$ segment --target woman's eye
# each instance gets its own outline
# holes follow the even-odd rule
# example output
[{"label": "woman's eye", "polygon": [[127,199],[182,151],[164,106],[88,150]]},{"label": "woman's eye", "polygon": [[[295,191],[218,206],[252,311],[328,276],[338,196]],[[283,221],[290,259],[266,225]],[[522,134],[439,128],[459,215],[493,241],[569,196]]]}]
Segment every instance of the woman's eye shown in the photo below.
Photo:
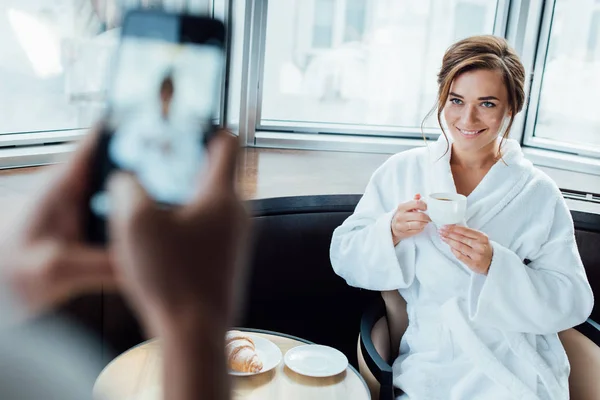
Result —
[{"label": "woman's eye", "polygon": [[450,101],[453,105],[454,104],[458,105],[462,104],[462,100],[461,100],[457,98],[454,98],[450,99]]},{"label": "woman's eye", "polygon": [[493,102],[485,101],[487,102],[483,102],[482,105],[487,108],[491,108],[496,106],[495,105]]}]

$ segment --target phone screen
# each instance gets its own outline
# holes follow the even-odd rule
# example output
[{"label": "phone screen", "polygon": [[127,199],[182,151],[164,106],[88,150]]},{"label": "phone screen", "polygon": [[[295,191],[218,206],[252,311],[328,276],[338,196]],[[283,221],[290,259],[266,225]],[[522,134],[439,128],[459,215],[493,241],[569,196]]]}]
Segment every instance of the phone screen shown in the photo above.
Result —
[{"label": "phone screen", "polygon": [[[99,168],[107,176],[114,168],[132,172],[150,196],[159,203],[177,205],[188,202],[197,189],[200,174],[206,162],[205,138],[213,132],[216,112],[219,104],[222,73],[224,66],[223,35],[218,28],[223,26],[213,20],[196,17],[183,17],[172,14],[138,12],[125,19],[121,41],[116,57],[108,92],[108,110],[106,118],[106,132],[102,140],[104,165]],[[111,209],[102,183],[90,199],[90,210],[97,217],[105,217]]]}]

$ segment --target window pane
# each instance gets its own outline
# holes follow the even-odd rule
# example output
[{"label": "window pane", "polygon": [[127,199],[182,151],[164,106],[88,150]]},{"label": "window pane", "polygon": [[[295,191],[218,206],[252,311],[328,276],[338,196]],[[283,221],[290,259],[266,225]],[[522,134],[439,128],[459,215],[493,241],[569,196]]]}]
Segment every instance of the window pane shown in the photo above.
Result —
[{"label": "window pane", "polygon": [[346,18],[345,25],[345,34],[344,41],[347,42],[358,40],[362,40],[364,36],[366,19],[367,17],[366,13],[367,9],[366,0],[347,0],[345,16]]},{"label": "window pane", "polygon": [[90,126],[103,110],[108,67],[118,41],[120,19],[126,9],[133,7],[163,7],[169,10],[207,10],[208,0],[0,0],[0,109],[2,113],[0,120],[0,134],[23,132],[60,130],[84,128]]},{"label": "window pane", "polygon": [[99,110],[99,104],[94,100],[100,90],[106,63],[109,55],[110,33],[102,33],[106,27],[99,12],[109,15],[111,8],[99,10],[94,7],[98,2],[79,0],[3,0],[0,5],[0,100],[2,115],[0,121],[0,133],[58,130],[86,127]]},{"label": "window pane", "polygon": [[313,13],[313,18],[314,22],[313,29],[313,38],[312,43],[315,48],[327,48],[331,47],[333,39],[333,29],[335,9],[335,0],[316,0]]},{"label": "window pane", "polygon": [[560,141],[593,146],[600,150],[600,113],[598,113],[598,93],[600,93],[600,2],[596,0],[557,0],[554,12],[541,90],[539,106],[534,135],[538,137]]},{"label": "window pane", "polygon": [[[436,77],[444,51],[455,39],[474,34],[493,33],[497,0],[434,0],[412,1],[377,0],[279,0],[269,2],[262,93],[261,124],[296,123],[331,123],[376,125],[417,128],[434,103],[437,89]],[[326,31],[320,40],[315,40],[314,33]],[[433,118],[426,126],[436,126]]]},{"label": "window pane", "polygon": [[227,112],[227,125],[230,127],[237,127],[239,126],[242,85],[242,77],[244,73],[243,56],[246,2],[239,0],[234,1],[234,9],[229,11],[233,13],[232,27],[230,56],[228,97]]},{"label": "window pane", "polygon": [[454,27],[454,36],[455,40],[475,35],[481,32],[485,31],[485,16],[488,11],[486,5],[468,2],[462,2],[457,4],[455,12],[455,20],[460,21],[470,21],[470,23],[457,23]]}]

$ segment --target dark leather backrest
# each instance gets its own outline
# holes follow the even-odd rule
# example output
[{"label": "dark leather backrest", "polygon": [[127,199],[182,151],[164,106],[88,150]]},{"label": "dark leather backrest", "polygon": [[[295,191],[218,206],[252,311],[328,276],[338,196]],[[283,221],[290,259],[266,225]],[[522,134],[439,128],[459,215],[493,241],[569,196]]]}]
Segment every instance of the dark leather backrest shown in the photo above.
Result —
[{"label": "dark leather backrest", "polygon": [[332,346],[344,352],[352,364],[356,365],[356,343],[361,316],[366,307],[378,296],[377,292],[365,291],[348,286],[344,280],[335,274],[329,261],[329,246],[333,230],[349,216],[349,212],[321,212],[311,213],[256,217],[254,224],[255,253],[253,257],[251,274],[249,279],[245,313],[240,326],[272,330],[298,336],[320,344]]},{"label": "dark leather backrest", "polygon": [[600,296],[600,233],[581,230],[576,230],[576,239],[580,255],[586,270],[586,273],[594,294],[596,297],[596,302],[591,317],[594,321],[599,322],[600,320],[600,307],[598,303],[598,296]]},{"label": "dark leather backrest", "polygon": [[[353,211],[361,196],[355,195],[340,196],[306,196],[287,198],[259,200],[249,202],[254,216],[252,232],[253,246],[246,294],[243,300],[246,312],[239,322],[240,326],[272,330],[301,337],[319,343],[333,346],[344,352],[352,364],[356,365],[356,341],[359,330],[359,322],[363,311],[379,296],[379,292],[373,292],[350,287],[332,271],[329,259],[329,246],[332,233]],[[118,354],[144,340],[139,324],[121,297],[114,294],[103,294],[101,304],[97,296],[91,296],[83,304],[80,300],[66,308],[74,319],[84,322],[89,329],[102,336],[105,347],[105,363]],[[578,229],[576,234],[580,252],[590,281],[595,293],[600,293],[600,233],[591,232],[595,224],[581,220],[582,215],[576,215],[576,227],[583,226],[586,230]],[[599,309],[596,305],[593,315],[596,321],[600,320]]]},{"label": "dark leather backrest", "polygon": [[[353,211],[360,196],[304,196],[300,197],[258,200],[249,202],[253,215],[252,232],[252,248],[245,295],[242,299],[243,313],[237,325],[245,327],[271,330],[296,336],[321,344],[333,346],[345,353],[351,363],[356,366],[356,342],[362,313],[379,294],[350,287],[334,273],[329,260],[329,247],[333,230],[343,222]],[[105,345],[105,362],[143,340],[143,335],[139,325],[120,295],[106,294],[104,300],[102,328]]]}]

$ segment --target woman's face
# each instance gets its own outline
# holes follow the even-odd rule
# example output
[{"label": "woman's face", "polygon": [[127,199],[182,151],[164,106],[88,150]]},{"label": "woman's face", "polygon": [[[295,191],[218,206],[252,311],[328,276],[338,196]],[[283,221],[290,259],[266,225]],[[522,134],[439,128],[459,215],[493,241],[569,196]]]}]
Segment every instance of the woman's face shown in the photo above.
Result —
[{"label": "woman's face", "polygon": [[454,142],[454,146],[460,150],[475,152],[490,148],[497,138],[505,116],[509,109],[507,90],[500,72],[496,70],[473,70],[462,74],[455,78],[451,86],[449,95],[443,111],[448,126]]}]

